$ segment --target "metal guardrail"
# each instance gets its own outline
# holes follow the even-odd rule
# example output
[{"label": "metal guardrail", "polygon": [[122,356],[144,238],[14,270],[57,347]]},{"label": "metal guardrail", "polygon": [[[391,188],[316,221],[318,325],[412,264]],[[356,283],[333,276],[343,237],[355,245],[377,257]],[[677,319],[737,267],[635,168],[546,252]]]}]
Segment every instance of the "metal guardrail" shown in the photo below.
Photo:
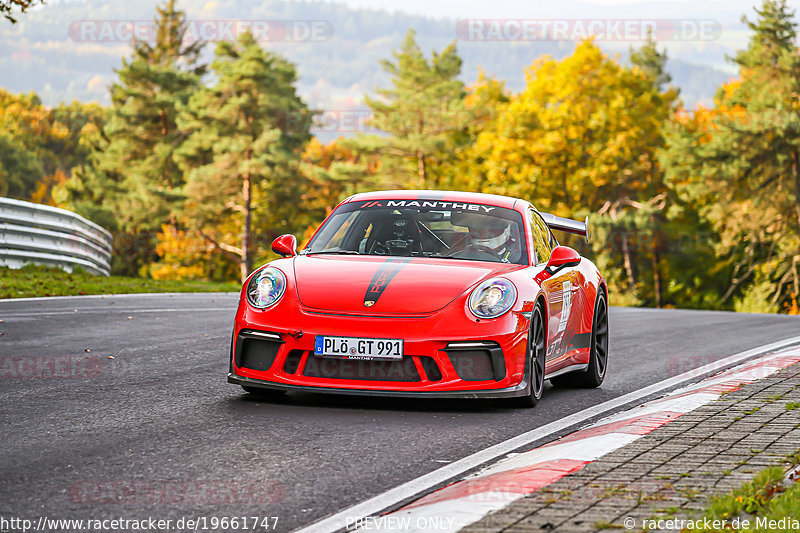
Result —
[{"label": "metal guardrail", "polygon": [[112,247],[112,236],[107,230],[70,211],[49,206],[7,198],[0,198],[0,265],[16,268],[32,263],[54,265],[71,272],[73,268],[78,267],[97,275],[109,276]]}]

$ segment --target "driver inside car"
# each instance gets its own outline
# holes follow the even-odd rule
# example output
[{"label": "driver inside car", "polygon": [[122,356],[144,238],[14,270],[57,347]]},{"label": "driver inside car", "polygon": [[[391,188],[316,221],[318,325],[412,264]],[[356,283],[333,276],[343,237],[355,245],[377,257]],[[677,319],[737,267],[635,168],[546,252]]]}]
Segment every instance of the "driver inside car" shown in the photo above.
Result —
[{"label": "driver inside car", "polygon": [[515,262],[520,259],[521,247],[517,237],[512,230],[512,222],[498,217],[471,213],[453,213],[450,224],[468,228],[468,234],[464,240],[464,252],[471,251],[490,254],[505,262]]}]

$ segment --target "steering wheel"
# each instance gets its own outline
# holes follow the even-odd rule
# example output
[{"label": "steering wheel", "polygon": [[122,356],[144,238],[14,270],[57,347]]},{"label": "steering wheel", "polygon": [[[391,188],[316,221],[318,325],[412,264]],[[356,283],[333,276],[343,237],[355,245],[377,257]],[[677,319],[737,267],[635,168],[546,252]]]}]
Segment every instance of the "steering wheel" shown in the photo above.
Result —
[{"label": "steering wheel", "polygon": [[384,243],[376,241],[372,246],[369,253],[373,253],[377,255],[388,255],[388,249]]},{"label": "steering wheel", "polygon": [[492,249],[484,245],[472,244],[468,244],[464,249],[451,254],[451,257],[460,258],[466,258],[470,259],[496,261],[501,258]]}]

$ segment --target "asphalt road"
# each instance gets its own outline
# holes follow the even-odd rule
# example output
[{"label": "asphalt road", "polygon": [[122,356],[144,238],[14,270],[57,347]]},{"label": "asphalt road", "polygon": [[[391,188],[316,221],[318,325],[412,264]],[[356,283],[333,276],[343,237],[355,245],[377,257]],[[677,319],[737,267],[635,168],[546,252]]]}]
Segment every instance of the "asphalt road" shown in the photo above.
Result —
[{"label": "asphalt road", "polygon": [[800,332],[798,317],[672,310],[611,309],[610,371],[603,388],[587,391],[546,389],[543,401],[533,410],[517,409],[498,402],[378,399],[295,393],[278,402],[256,400],[226,381],[229,336],[236,303],[235,294],[106,297],[36,301],[0,301],[0,495],[0,517],[100,519],[150,517],[175,520],[185,517],[277,516],[280,532],[303,526],[479,450],[588,407],[731,354],[793,336]]}]

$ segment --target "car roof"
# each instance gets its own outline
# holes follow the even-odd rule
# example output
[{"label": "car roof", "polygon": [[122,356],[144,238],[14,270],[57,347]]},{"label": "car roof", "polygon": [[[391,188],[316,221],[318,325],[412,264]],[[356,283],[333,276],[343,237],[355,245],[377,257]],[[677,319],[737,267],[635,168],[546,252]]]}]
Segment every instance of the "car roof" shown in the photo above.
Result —
[{"label": "car roof", "polygon": [[526,203],[518,199],[499,195],[481,193],[457,191],[422,190],[387,190],[362,193],[356,194],[346,199],[343,203],[374,200],[433,200],[447,202],[462,202],[489,205],[514,209],[517,202]]}]

